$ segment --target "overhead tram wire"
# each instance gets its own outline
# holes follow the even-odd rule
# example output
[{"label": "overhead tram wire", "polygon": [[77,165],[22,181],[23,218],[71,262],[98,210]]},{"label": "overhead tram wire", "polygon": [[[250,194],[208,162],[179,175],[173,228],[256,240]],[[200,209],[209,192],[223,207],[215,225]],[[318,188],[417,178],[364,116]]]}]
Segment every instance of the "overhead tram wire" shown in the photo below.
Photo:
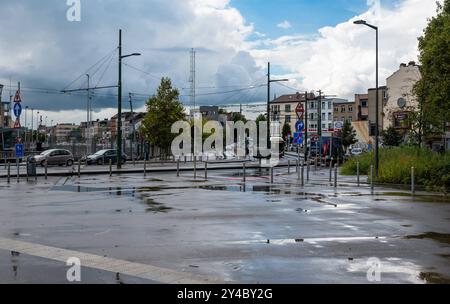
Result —
[{"label": "overhead tram wire", "polygon": [[69,88],[70,87],[80,79],[90,72],[91,70],[104,61],[108,60],[114,53],[117,49],[117,47],[110,52],[95,63],[90,67],[87,70],[66,86],[64,88],[62,91],[63,91]]}]

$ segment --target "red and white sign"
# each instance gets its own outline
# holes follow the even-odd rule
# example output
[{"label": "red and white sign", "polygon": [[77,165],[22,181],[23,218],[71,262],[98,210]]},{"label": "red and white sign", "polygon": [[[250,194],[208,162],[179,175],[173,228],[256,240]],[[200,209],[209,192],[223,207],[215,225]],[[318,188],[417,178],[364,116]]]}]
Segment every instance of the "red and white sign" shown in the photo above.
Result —
[{"label": "red and white sign", "polygon": [[21,100],[20,92],[18,91],[17,91],[14,98],[14,103],[19,103],[23,102]]}]

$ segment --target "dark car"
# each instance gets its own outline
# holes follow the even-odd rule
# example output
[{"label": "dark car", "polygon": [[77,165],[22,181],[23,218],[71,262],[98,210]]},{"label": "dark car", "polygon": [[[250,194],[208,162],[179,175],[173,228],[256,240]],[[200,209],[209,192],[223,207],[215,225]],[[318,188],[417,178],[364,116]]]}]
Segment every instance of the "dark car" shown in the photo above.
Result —
[{"label": "dark car", "polygon": [[[117,161],[117,155],[116,150],[113,150],[110,149],[106,150],[101,150],[92,155],[89,155],[86,160],[87,164],[90,165],[96,164],[98,165],[109,164],[109,163],[111,159],[112,163],[116,163]],[[123,153],[122,154],[122,164],[125,164],[127,159],[127,155]]]}]

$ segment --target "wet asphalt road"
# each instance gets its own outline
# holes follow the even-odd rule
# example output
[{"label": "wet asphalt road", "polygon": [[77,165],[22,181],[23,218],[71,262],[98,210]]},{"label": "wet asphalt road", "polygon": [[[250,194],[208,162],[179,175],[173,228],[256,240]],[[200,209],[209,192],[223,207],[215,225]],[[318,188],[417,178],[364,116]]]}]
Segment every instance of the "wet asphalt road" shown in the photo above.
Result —
[{"label": "wet asphalt road", "polygon": [[[38,181],[6,184],[5,180],[0,180],[0,237],[109,257],[239,283],[368,283],[367,273],[372,267],[367,261],[372,257],[380,261],[381,283],[409,283],[448,282],[450,275],[450,224],[450,202],[442,197],[419,193],[414,199],[404,191],[380,188],[372,196],[368,187],[356,188],[353,178],[341,179],[337,191],[327,183],[328,171],[311,172],[313,183],[300,187],[295,174],[286,175],[286,169],[278,169],[274,185],[270,185],[267,171],[248,170],[250,175],[244,185],[238,171],[209,172],[207,181],[203,180],[201,170],[196,181],[189,172],[184,172],[179,179],[172,173],[148,175],[145,180],[142,175],[102,176],[38,179]],[[65,274],[68,267],[62,263],[26,254],[14,255],[3,248],[0,252],[0,283],[66,283]],[[137,277],[121,276],[121,282],[116,279],[116,273],[84,267],[82,283],[152,283]]]}]

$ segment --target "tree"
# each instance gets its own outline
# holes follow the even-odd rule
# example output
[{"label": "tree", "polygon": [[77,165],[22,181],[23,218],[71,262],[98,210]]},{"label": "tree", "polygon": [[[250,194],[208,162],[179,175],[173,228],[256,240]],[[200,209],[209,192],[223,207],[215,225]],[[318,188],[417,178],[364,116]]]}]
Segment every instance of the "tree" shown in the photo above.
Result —
[{"label": "tree", "polygon": [[381,136],[384,144],[387,146],[396,147],[400,145],[403,139],[401,135],[394,127],[391,127],[386,130],[384,130],[381,132]]},{"label": "tree", "polygon": [[450,116],[450,14],[450,0],[444,0],[443,4],[438,2],[437,15],[430,20],[424,32],[423,36],[419,38],[419,53],[420,69],[422,78],[416,84],[414,88],[414,92],[419,102],[419,107],[418,112],[413,115],[412,125],[420,133],[416,135],[419,142],[430,135],[440,135],[444,133]]},{"label": "tree", "polygon": [[146,104],[147,108],[147,112],[143,120],[140,132],[141,132],[147,141],[157,146],[162,149],[167,156],[172,142],[177,135],[171,133],[171,126],[178,121],[184,120],[185,116],[183,107],[179,100],[179,91],[173,87],[170,78],[162,78],[160,85],[155,96],[149,99]]},{"label": "tree", "polygon": [[341,134],[342,146],[344,150],[344,152],[352,145],[356,143],[357,143],[356,135],[356,131],[353,128],[350,122],[346,121],[344,125],[342,131],[341,129]]},{"label": "tree", "polygon": [[239,121],[242,121],[244,124],[247,123],[248,120],[246,119],[245,115],[244,115],[240,113],[236,112],[232,114],[232,119],[234,123],[235,121],[235,123]]},{"label": "tree", "polygon": [[288,135],[291,135],[291,126],[287,123],[286,122],[283,126],[282,131],[282,137],[285,141],[286,139],[287,141]]}]

